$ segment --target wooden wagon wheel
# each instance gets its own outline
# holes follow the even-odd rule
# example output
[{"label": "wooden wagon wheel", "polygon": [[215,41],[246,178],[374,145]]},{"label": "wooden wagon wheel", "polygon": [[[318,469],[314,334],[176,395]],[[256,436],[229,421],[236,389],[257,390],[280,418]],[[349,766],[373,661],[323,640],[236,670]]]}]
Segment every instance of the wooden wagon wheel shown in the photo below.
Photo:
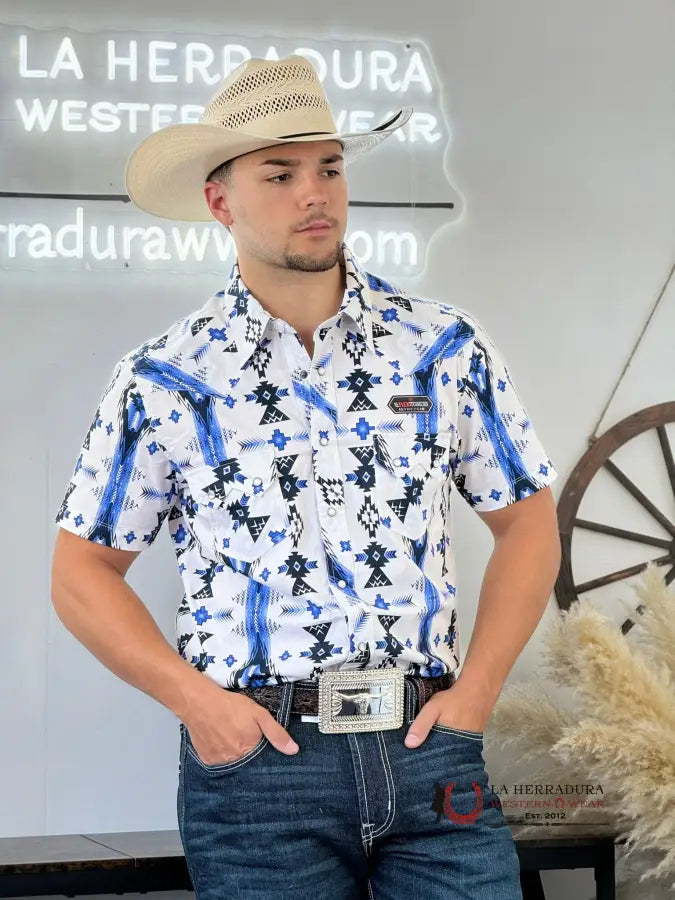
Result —
[{"label": "wooden wagon wheel", "polygon": [[[675,466],[672,449],[666,430],[666,424],[675,422],[675,402],[665,402],[644,409],[624,419],[598,438],[592,440],[589,449],[578,463],[565,485],[558,506],[558,520],[562,550],[562,563],[554,589],[560,610],[568,610],[580,595],[594,589],[629,578],[642,572],[649,562],[636,565],[575,585],[572,561],[572,541],[574,529],[583,529],[658,548],[664,553],[650,561],[661,566],[671,566],[664,579],[669,585],[675,577],[675,525],[610,458],[613,453],[633,438],[651,429],[656,430],[671,488],[675,496]],[[578,518],[577,514],[583,497],[593,478],[604,467],[666,531],[671,538],[661,538]],[[635,623],[629,618],[620,627],[625,635]],[[636,610],[639,614],[645,608],[640,605]]]}]

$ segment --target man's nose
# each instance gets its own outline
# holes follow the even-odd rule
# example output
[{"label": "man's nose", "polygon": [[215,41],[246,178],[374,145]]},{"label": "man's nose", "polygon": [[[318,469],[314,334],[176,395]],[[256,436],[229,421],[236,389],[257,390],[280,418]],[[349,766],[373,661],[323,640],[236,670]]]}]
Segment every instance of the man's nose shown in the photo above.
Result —
[{"label": "man's nose", "polygon": [[299,179],[298,195],[302,205],[309,206],[325,205],[328,201],[327,179],[323,176],[317,176],[309,175]]}]

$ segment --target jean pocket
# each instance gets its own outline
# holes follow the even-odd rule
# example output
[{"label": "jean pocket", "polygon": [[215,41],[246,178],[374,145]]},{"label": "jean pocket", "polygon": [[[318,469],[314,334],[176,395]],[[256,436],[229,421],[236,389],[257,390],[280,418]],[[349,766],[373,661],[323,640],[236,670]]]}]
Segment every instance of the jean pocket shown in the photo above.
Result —
[{"label": "jean pocket", "polygon": [[434,723],[431,727],[431,729],[441,733],[445,733],[457,736],[468,740],[472,740],[482,742],[484,737],[484,731],[475,731],[464,729],[459,729],[437,723]]},{"label": "jean pocket", "polygon": [[235,457],[229,457],[219,461],[213,466],[205,465],[184,472],[191,502],[186,505],[191,528],[206,558],[217,560],[225,558],[252,563],[262,558],[288,536],[289,518],[278,475],[275,451],[271,445],[265,443],[244,451]]},{"label": "jean pocket", "polygon": [[184,732],[187,753],[204,771],[215,774],[221,774],[242,768],[263,751],[269,742],[268,738],[263,734],[257,744],[248,750],[240,757],[223,763],[211,764],[204,763],[199,756],[192,742],[188,729],[185,727]]}]

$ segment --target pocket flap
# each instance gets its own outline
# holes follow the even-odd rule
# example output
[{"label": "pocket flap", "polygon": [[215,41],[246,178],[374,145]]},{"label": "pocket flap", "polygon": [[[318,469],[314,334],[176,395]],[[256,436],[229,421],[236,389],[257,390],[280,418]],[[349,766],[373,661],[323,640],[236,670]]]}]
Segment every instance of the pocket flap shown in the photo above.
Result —
[{"label": "pocket flap", "polygon": [[385,437],[376,433],[373,437],[376,463],[394,476],[403,478],[418,467],[430,473],[438,471],[446,473],[445,465],[448,461],[450,438],[450,432],[428,432],[424,433],[397,433]]},{"label": "pocket flap", "polygon": [[186,511],[192,532],[201,546],[203,555],[209,559],[229,558],[252,563],[260,560],[287,537],[289,523],[286,504],[281,491],[274,447],[266,442],[252,447],[246,447],[239,455],[222,459],[212,466],[202,465],[184,473],[191,499],[186,504]]},{"label": "pocket flap", "polygon": [[450,443],[450,432],[379,435],[373,435],[375,454],[375,477],[380,517],[385,525],[410,537],[419,537],[427,528],[432,507],[437,491],[446,480],[449,469],[448,463]]},{"label": "pocket flap", "polygon": [[241,501],[246,505],[249,498],[254,498],[265,492],[274,482],[276,475],[274,448],[267,444],[244,450],[241,454],[221,460],[212,466],[204,465],[186,473],[186,477],[196,501],[214,509],[221,508],[232,501],[233,492],[242,495]]}]

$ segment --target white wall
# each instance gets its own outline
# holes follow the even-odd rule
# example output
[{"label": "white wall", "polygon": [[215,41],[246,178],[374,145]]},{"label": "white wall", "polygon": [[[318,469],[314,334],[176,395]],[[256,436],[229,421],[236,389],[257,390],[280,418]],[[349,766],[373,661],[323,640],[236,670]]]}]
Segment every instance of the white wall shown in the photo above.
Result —
[{"label": "white wall", "polygon": [[[675,223],[675,63],[672,52],[675,6],[667,0],[572,0],[568,2],[419,0],[416,5],[314,1],[310,23],[301,0],[256,3],[252,19],[223,20],[223,3],[203,0],[187,9],[170,0],[145,0],[141,19],[138,3],[120,0],[115,5],[64,0],[53,7],[29,0],[18,6],[2,0],[0,22],[35,27],[252,33],[259,27],[309,39],[314,35],[394,41],[421,40],[427,45],[443,85],[443,106],[452,137],[445,161],[449,181],[462,197],[464,215],[438,233],[430,248],[427,271],[407,287],[457,304],[478,316],[503,351],[541,439],[561,474],[553,488],[556,498],[581,454],[672,264]],[[0,836],[174,828],[179,724],[173,714],[104,669],[61,625],[49,603],[49,564],[56,527],[52,522],[102,387],[119,356],[206,300],[220,279],[211,273],[180,277],[129,270],[108,273],[49,269],[47,265],[2,271],[2,462],[5,475],[2,519],[4,640],[0,663],[0,702],[5,738],[0,745]],[[600,432],[647,405],[673,399],[675,310],[672,285],[602,423]],[[139,559],[128,577],[170,641],[181,586],[166,537]],[[454,510],[463,648],[467,645],[490,541],[479,520],[463,503]],[[591,872],[544,876],[550,899],[594,894]],[[641,519],[610,484],[593,503],[624,528]],[[558,613],[554,598],[508,681],[527,679],[537,660],[541,630]],[[580,562],[600,575],[626,550],[579,543]],[[625,456],[634,477],[649,476],[650,489],[661,490],[654,446]],[[493,783],[509,780],[517,769],[494,753],[487,760]],[[413,185],[419,199],[425,192],[420,179]],[[632,595],[623,585],[611,594]],[[9,201],[0,199],[0,221]]]}]

